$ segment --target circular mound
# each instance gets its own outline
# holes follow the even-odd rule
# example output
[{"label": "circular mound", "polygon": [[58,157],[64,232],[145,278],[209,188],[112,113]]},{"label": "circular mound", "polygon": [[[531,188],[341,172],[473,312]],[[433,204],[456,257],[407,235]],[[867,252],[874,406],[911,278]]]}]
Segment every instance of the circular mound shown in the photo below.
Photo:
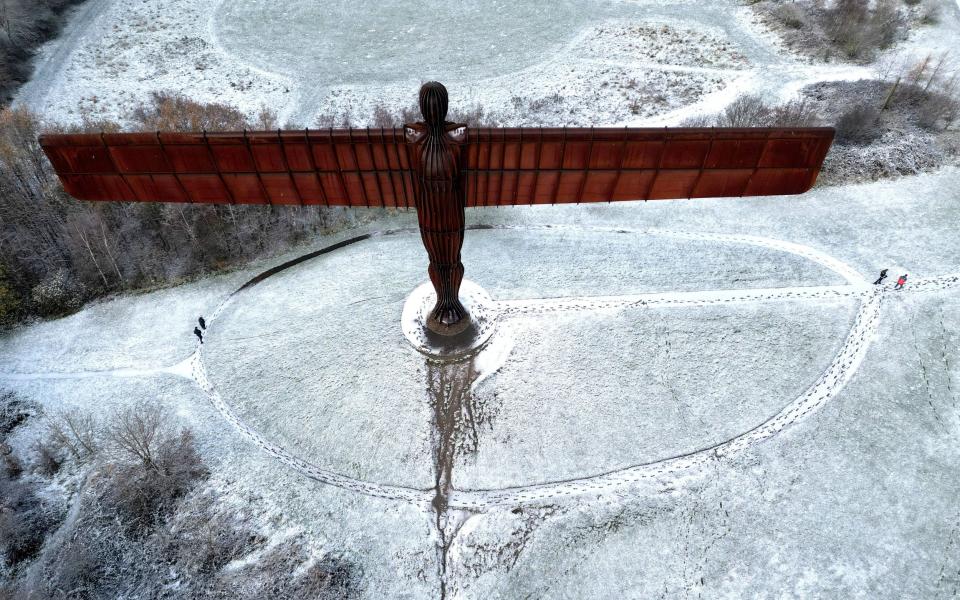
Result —
[{"label": "circular mound", "polygon": [[[414,232],[376,236],[280,270],[233,296],[211,325],[200,363],[209,373],[209,390],[223,402],[229,417],[259,443],[312,477],[377,495],[430,490],[442,464],[456,490],[518,490],[649,465],[730,443],[780,417],[808,394],[821,404],[830,395],[817,387],[836,363],[857,364],[846,355],[852,334],[846,337],[864,289],[851,284],[828,288],[786,286],[834,284],[856,279],[849,269],[807,248],[755,238],[549,228],[471,231],[463,260],[474,274],[508,273],[489,295],[468,281],[463,288],[482,324],[497,324],[445,356],[417,334],[433,289],[423,284],[408,299],[404,293],[422,280],[427,260]],[[586,257],[605,256],[581,282],[584,266],[558,250],[559,238]],[[662,291],[679,269],[691,278],[674,286],[688,291]],[[563,299],[588,289],[602,292],[605,299]],[[676,261],[678,248],[696,249],[690,261]],[[504,255],[525,256],[523,263],[509,267]],[[788,415],[794,421],[812,409],[806,405]],[[496,496],[526,499],[520,491]]]},{"label": "circular mound", "polygon": [[548,6],[537,2],[504,3],[492,11],[488,3],[455,3],[439,0],[412,3],[393,0],[335,0],[319,3],[309,0],[287,0],[280,11],[275,3],[260,0],[222,3],[215,16],[219,38],[228,50],[259,66],[285,73],[294,73],[332,84],[359,84],[371,81],[388,82],[414,75],[439,78],[486,77],[528,66],[571,38],[579,29],[597,18],[597,9],[609,14],[609,2],[597,7],[595,0],[556,0]]},{"label": "circular mound", "polygon": [[496,312],[492,309],[494,302],[486,292],[475,283],[466,279],[461,283],[460,300],[468,312],[469,316],[458,330],[448,334],[436,332],[429,314],[436,302],[436,293],[431,283],[425,283],[417,287],[410,296],[404,306],[401,318],[401,327],[405,337],[415,349],[427,356],[437,360],[454,360],[459,359],[479,350],[490,338],[494,331],[496,320]]}]

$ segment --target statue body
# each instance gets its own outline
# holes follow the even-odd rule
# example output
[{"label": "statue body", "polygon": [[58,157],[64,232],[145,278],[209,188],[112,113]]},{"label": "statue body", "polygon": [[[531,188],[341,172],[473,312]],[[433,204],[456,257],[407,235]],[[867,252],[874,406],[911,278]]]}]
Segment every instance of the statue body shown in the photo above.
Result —
[{"label": "statue body", "polygon": [[466,126],[446,121],[448,105],[447,91],[440,83],[430,82],[421,87],[419,99],[424,121],[405,127],[408,142],[416,145],[416,176],[415,200],[421,237],[429,258],[428,273],[437,295],[437,300],[426,325],[437,333],[453,335],[463,330],[469,323],[469,315],[459,298],[459,292],[464,273],[460,252],[463,244],[465,225],[465,198],[460,176],[460,147],[466,140]]}]

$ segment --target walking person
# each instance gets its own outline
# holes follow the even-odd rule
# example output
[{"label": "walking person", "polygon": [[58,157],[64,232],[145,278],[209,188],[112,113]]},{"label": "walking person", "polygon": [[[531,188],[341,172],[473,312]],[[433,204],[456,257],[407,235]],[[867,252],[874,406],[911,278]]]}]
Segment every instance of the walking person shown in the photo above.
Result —
[{"label": "walking person", "polygon": [[904,286],[907,280],[908,275],[904,274],[899,277],[895,286],[894,287],[895,290],[901,290]]},{"label": "walking person", "polygon": [[[874,285],[879,285],[886,279],[887,275],[888,269],[883,269],[880,273],[880,275],[878,279],[874,282]],[[201,319],[201,324],[202,322],[202,317]]]},{"label": "walking person", "polygon": [[198,338],[201,344],[203,343],[203,337],[200,328],[196,327],[195,327],[193,331],[193,332]]},{"label": "walking person", "polygon": [[202,330],[206,330],[206,324],[204,319],[201,315],[198,320],[200,327]]}]

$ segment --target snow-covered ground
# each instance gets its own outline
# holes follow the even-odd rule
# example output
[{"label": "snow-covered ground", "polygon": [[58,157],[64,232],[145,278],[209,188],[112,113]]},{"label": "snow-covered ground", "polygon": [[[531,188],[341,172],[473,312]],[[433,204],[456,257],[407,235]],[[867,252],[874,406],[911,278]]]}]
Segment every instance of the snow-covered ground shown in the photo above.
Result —
[{"label": "snow-covered ground", "polygon": [[[960,233],[960,168],[866,185],[820,188],[800,197],[471,209],[464,257],[468,278],[486,288],[499,321],[489,347],[468,361],[432,364],[406,342],[398,322],[407,295],[425,279],[426,262],[412,214],[383,214],[360,230],[342,232],[282,257],[176,288],[103,301],[69,317],[21,328],[0,338],[0,384],[51,409],[70,405],[104,412],[141,399],[160,399],[195,430],[215,485],[228,501],[256,503],[265,529],[295,530],[360,567],[364,597],[448,598],[725,597],[949,598],[960,592]],[[254,110],[265,104],[306,125],[322,112],[347,110],[364,117],[378,99],[395,108],[408,105],[421,78],[442,77],[461,106],[476,102],[519,121],[535,113],[550,123],[669,123],[719,106],[746,89],[783,98],[810,80],[858,77],[869,70],[794,61],[734,3],[622,2],[499,3],[463,28],[445,2],[390,3],[379,13],[369,3],[288,3],[89,0],[61,40],[46,47],[36,78],[19,98],[56,119],[120,115],[151,90],[173,90]],[[395,230],[298,264],[234,295],[249,278],[297,256],[370,231]],[[430,73],[406,73],[429,63],[430,40],[420,28],[426,10],[438,10],[437,27],[453,58]],[[881,268],[911,275],[905,291],[869,285]],[[200,313],[210,320],[207,343],[198,349],[190,333]],[[311,39],[308,67],[297,53],[301,39]],[[32,432],[26,428],[13,441],[26,445]],[[932,44],[949,39],[938,28]]]},{"label": "snow-covered ground", "polygon": [[[216,279],[99,304],[71,317],[26,328],[0,340],[4,385],[52,408],[63,404],[103,410],[142,398],[159,398],[196,429],[219,486],[231,497],[254,498],[269,520],[304,531],[361,563],[368,596],[438,597],[438,537],[432,527],[436,469],[448,459],[451,485],[445,492],[457,533],[447,545],[445,586],[450,597],[552,597],[681,595],[692,590],[708,596],[763,596],[786,591],[795,596],[948,597],[956,588],[960,479],[957,344],[960,339],[958,202],[959,170],[883,183],[816,190],[805,197],[473,210],[470,222],[495,228],[469,231],[464,255],[469,277],[485,286],[503,313],[478,383],[476,371],[432,366],[403,339],[398,320],[406,293],[423,279],[424,260],[417,236],[402,232],[363,241],[285,270],[223,302],[250,277],[299,253]],[[865,285],[882,266],[909,272],[914,282],[901,292]],[[212,320],[203,352],[190,360],[192,318],[202,313]],[[411,215],[395,215],[367,226],[382,231],[412,226]],[[438,399],[456,399],[454,415],[444,412]],[[319,247],[359,232],[316,241]]]},{"label": "snow-covered ground", "polygon": [[198,100],[226,102],[253,114],[265,106],[277,111],[282,122],[312,127],[320,115],[349,116],[354,124],[367,124],[377,104],[396,109],[412,105],[418,84],[433,77],[449,85],[454,105],[467,108],[478,104],[501,121],[514,124],[583,125],[669,124],[699,113],[714,111],[740,94],[749,90],[777,98],[794,93],[801,83],[865,77],[871,70],[847,65],[810,65],[781,54],[775,40],[754,24],[748,9],[733,2],[698,5],[683,1],[610,2],[595,0],[567,0],[558,3],[508,2],[460,6],[437,0],[425,3],[393,2],[287,2],[279,9],[274,2],[207,2],[203,0],[144,0],[134,3],[111,0],[88,0],[61,38],[43,48],[34,79],[22,89],[16,101],[42,112],[52,121],[78,122],[84,117],[122,120],[154,91],[180,92]]}]

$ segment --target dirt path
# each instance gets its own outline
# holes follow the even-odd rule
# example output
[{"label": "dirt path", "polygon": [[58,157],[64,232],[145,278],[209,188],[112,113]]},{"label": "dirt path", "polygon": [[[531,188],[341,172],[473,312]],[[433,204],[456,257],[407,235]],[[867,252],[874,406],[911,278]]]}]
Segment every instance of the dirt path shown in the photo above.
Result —
[{"label": "dirt path", "polygon": [[27,106],[35,110],[39,109],[44,99],[53,91],[61,74],[68,64],[70,57],[92,32],[95,21],[101,17],[112,4],[114,0],[86,0],[68,18],[67,23],[59,37],[44,47],[35,59],[33,76],[19,91],[14,99],[14,106]]}]

